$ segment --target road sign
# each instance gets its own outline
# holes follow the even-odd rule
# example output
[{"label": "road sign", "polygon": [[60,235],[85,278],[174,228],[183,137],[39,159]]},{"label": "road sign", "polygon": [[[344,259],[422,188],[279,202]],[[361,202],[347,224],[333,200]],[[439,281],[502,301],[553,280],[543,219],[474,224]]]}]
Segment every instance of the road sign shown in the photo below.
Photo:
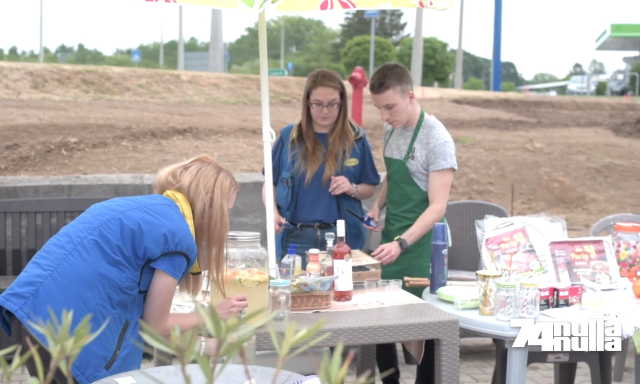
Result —
[{"label": "road sign", "polygon": [[378,10],[367,10],[366,12],[365,10],[364,17],[367,18],[372,18],[379,17],[380,13],[380,11]]},{"label": "road sign", "polygon": [[139,50],[133,50],[131,54],[131,61],[137,64],[138,63],[141,61],[142,57],[142,52]]},{"label": "road sign", "polygon": [[268,75],[271,76],[287,76],[288,73],[286,69],[269,69],[268,71]]},{"label": "road sign", "polygon": [[292,72],[294,67],[294,64],[292,62],[288,62],[287,67],[288,72]]}]

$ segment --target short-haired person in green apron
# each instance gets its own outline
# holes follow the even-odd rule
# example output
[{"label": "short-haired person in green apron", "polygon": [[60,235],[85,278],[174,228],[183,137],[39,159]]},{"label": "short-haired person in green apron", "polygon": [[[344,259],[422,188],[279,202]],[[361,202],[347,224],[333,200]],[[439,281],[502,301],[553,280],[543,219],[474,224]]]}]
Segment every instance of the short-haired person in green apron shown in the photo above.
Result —
[{"label": "short-haired person in green apron", "polygon": [[[384,159],[387,175],[380,187],[379,193],[368,215],[378,222],[381,209],[387,208],[384,226],[377,229],[368,226],[369,230],[382,231],[381,244],[371,255],[382,263],[382,279],[402,279],[406,277],[430,277],[431,257],[431,231],[436,223],[444,220],[454,173],[457,168],[454,141],[444,126],[435,116],[426,114],[415,97],[411,75],[407,68],[397,63],[387,63],[376,70],[370,81],[370,90],[373,103],[379,110],[384,123]],[[383,384],[398,384],[400,379],[396,344],[383,344],[376,347],[378,369],[381,373],[395,367],[395,372],[383,380]],[[416,384],[425,384],[434,382],[434,343],[432,339],[424,343],[424,353],[417,369]],[[403,289],[420,297],[424,288],[406,288],[403,281]]]}]

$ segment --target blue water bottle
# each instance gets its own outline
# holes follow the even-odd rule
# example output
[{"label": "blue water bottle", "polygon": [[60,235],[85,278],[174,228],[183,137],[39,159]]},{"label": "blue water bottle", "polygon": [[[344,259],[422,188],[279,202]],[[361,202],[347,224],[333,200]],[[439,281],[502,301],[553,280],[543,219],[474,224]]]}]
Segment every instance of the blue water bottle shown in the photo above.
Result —
[{"label": "blue water bottle", "polygon": [[447,285],[447,258],[448,248],[446,223],[437,222],[432,231],[431,254],[431,268],[430,291],[431,294],[436,294],[439,288]]}]

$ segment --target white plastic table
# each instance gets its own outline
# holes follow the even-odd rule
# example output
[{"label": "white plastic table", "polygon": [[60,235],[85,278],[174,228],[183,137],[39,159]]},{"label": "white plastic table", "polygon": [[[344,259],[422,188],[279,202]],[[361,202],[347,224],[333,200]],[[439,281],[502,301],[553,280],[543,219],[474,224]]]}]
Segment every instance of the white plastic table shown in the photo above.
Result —
[{"label": "white plastic table", "polygon": [[[149,384],[155,384],[159,382],[167,384],[180,384],[184,383],[183,377],[179,366],[175,365],[169,365],[132,371],[119,374],[108,377],[95,382],[92,384],[111,384],[126,383]],[[222,373],[215,381],[227,384],[246,384],[248,381],[244,366],[236,364],[229,364]],[[256,383],[271,383],[276,370],[274,368],[257,366],[249,366],[249,370]],[[206,383],[205,377],[198,364],[191,364],[187,366],[187,373],[190,377],[193,384]],[[280,370],[276,383],[281,384],[293,384],[304,378],[304,376],[288,371]]]},{"label": "white plastic table", "polygon": [[[493,316],[486,316],[480,315],[478,310],[460,310],[453,304],[439,299],[437,295],[431,294],[428,288],[423,292],[422,298],[428,303],[441,310],[458,317],[460,328],[491,338],[504,340],[507,350],[507,364],[506,383],[525,383],[529,350],[529,346],[518,348],[513,348],[513,343],[521,328],[512,328],[507,321],[496,321]],[[624,305],[636,299],[625,290],[612,290],[602,292],[605,299]],[[611,359],[604,358],[600,361],[604,363],[601,369],[601,383],[606,384],[611,383]],[[635,362],[635,383],[640,384],[640,355],[636,355]],[[536,321],[553,321],[554,319],[544,315],[539,315]]]},{"label": "white plastic table", "polygon": [[451,314],[458,318],[460,328],[474,332],[482,336],[504,340],[507,348],[507,372],[506,383],[525,383],[526,379],[527,361],[529,349],[528,345],[522,348],[513,348],[513,343],[520,329],[510,327],[509,322],[499,321],[495,320],[493,316],[486,316],[480,315],[478,310],[461,310],[451,303],[440,300],[436,294],[430,294],[428,287],[423,293],[422,297],[428,303],[441,310]]}]

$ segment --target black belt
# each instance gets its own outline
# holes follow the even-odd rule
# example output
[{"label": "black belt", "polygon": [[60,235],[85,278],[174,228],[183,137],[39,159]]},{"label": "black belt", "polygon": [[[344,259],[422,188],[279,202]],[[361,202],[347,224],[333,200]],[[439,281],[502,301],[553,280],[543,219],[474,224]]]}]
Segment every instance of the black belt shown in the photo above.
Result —
[{"label": "black belt", "polygon": [[300,223],[290,222],[288,223],[297,228],[321,229],[324,229],[335,228],[335,224],[333,224],[321,222],[313,224],[302,224]]}]

